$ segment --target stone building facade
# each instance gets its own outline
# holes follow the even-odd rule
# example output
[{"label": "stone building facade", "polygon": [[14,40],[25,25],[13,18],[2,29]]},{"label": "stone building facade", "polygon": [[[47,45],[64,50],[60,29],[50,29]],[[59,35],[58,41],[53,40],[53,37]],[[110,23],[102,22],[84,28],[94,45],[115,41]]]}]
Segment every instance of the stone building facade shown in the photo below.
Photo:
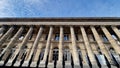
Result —
[{"label": "stone building facade", "polygon": [[53,68],[120,68],[120,18],[2,18],[4,19],[0,19],[0,66],[3,67],[26,67]]}]

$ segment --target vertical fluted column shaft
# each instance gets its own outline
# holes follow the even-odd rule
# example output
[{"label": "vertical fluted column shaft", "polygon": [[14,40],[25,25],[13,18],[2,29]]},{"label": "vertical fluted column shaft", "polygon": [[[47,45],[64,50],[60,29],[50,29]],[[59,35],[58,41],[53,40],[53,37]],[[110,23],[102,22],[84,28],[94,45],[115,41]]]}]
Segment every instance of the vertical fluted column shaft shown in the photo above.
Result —
[{"label": "vertical fluted column shaft", "polygon": [[[3,57],[4,60],[10,54],[10,51],[11,49],[14,45],[15,41],[18,39],[21,34],[24,28],[22,26],[14,36],[11,41],[8,43],[7,47],[2,51],[1,55],[4,54],[5,57]],[[7,54],[5,52],[7,52]],[[5,54],[4,53],[5,53]],[[6,55],[5,55],[6,54]]]},{"label": "vertical fluted column shaft", "polygon": [[106,56],[109,62],[111,62],[112,61],[110,55],[107,50],[100,37],[95,28],[95,27],[92,26],[90,27],[95,38],[97,42],[99,47],[100,47],[101,52]]},{"label": "vertical fluted column shaft", "polygon": [[48,54],[49,54],[50,47],[51,37],[52,39],[53,28],[54,27],[50,26],[49,34],[47,40],[45,51],[43,59],[43,61],[46,61],[47,59]]},{"label": "vertical fluted column shaft", "polygon": [[18,54],[22,47],[23,46],[27,43],[28,38],[29,38],[33,31],[33,26],[31,26],[25,37],[20,45],[21,46],[17,46],[19,47],[15,52],[15,53],[14,55],[12,59],[13,61]]},{"label": "vertical fluted column shaft", "polygon": [[72,49],[73,56],[74,58],[73,57],[74,61],[75,62],[79,63],[78,51],[77,50],[76,43],[76,39],[74,30],[73,26],[70,26],[71,37],[72,45],[71,47]]},{"label": "vertical fluted column shaft", "polygon": [[101,26],[101,28],[105,35],[108,39],[114,49],[116,53],[120,54],[119,48],[120,50],[120,48],[116,42],[112,37],[108,30],[107,30],[105,26]]},{"label": "vertical fluted column shaft", "polygon": [[16,40],[18,39],[22,32],[24,28],[22,27],[21,27],[11,40],[8,44],[6,48],[3,50],[9,49],[13,47]]},{"label": "vertical fluted column shaft", "polygon": [[33,46],[29,55],[28,61],[29,59],[30,61],[32,54],[34,54],[34,51],[38,44],[43,31],[43,27],[41,25],[40,28],[36,38],[33,44]]},{"label": "vertical fluted column shaft", "polygon": [[[6,40],[9,35],[14,29],[14,27],[11,27],[7,32],[0,40],[0,45],[2,45],[2,43]],[[5,52],[8,48],[8,46],[1,52],[0,57],[5,53]]]},{"label": "vertical fluted column shaft", "polygon": [[13,46],[15,42],[19,37],[22,33],[24,29],[23,25],[21,28],[20,26],[20,28],[16,34],[15,35],[10,42],[9,42],[7,47],[12,46]]},{"label": "vertical fluted column shaft", "polygon": [[36,61],[40,60],[39,59],[39,56],[42,50],[42,46],[41,46],[37,48],[34,54],[33,62]]},{"label": "vertical fluted column shaft", "polygon": [[53,56],[53,46],[50,46],[49,56],[48,61],[51,62],[52,62]]},{"label": "vertical fluted column shaft", "polygon": [[33,26],[31,26],[28,32],[22,42],[21,45],[25,45],[27,43],[28,39],[31,35],[33,31]]},{"label": "vertical fluted column shaft", "polygon": [[94,55],[94,52],[93,54],[92,49],[89,43],[85,30],[83,26],[80,26],[80,27],[82,34],[85,45],[85,47],[86,49],[91,62],[93,63],[97,63],[96,62]]},{"label": "vertical fluted column shaft", "polygon": [[14,29],[13,25],[2,37],[0,40],[0,45],[4,44],[3,43],[4,41],[5,43],[5,41],[12,32]]},{"label": "vertical fluted column shaft", "polygon": [[62,62],[63,58],[63,39],[64,35],[63,28],[64,27],[60,26],[60,33],[59,46],[59,58],[58,56],[59,59],[58,60]]}]

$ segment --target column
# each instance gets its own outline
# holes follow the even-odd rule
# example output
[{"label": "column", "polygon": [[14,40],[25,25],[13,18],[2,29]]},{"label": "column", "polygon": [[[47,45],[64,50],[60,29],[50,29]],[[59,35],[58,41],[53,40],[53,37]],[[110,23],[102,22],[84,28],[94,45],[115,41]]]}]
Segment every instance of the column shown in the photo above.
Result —
[{"label": "column", "polygon": [[[2,34],[5,29],[5,26],[2,26],[0,29],[0,35],[1,33],[0,38],[0,46],[1,44],[0,48],[0,52],[1,54],[2,46],[2,45],[8,37],[10,33],[11,30],[11,33],[14,29],[13,27],[13,30],[10,29],[2,36],[1,32]],[[10,31],[9,32],[9,30],[10,30]]]},{"label": "column", "polygon": [[28,67],[29,66],[29,62],[28,58],[30,57],[31,50],[33,45],[34,44],[30,42],[28,43],[27,43],[25,48],[22,49],[25,50],[25,55],[24,60],[22,64],[22,67]]},{"label": "column", "polygon": [[114,49],[116,53],[120,55],[120,51],[119,50],[120,48],[116,42],[112,37],[108,30],[107,30],[105,26],[101,26],[101,28],[107,38],[111,44]]},{"label": "column", "polygon": [[54,64],[53,57],[53,46],[50,47],[49,55],[47,68],[54,68]]},{"label": "column", "polygon": [[[14,27],[13,26],[8,30],[7,33],[5,33],[5,35],[0,39],[0,43],[2,46],[3,42],[5,42],[6,39],[6,40],[10,33],[12,33],[13,30],[14,30]],[[7,58],[8,55],[6,55],[6,53],[5,53],[6,51],[9,52],[7,53],[8,54],[10,53],[10,50],[9,50],[9,45],[7,45],[7,47],[0,53],[0,57],[2,57],[2,54],[4,58],[6,57]],[[2,64],[4,64],[4,61],[0,61],[1,66]],[[6,55],[5,57],[4,55]],[[5,53],[5,54],[4,53]],[[4,54],[4,55],[3,54]]]},{"label": "column", "polygon": [[[5,52],[11,52],[11,48],[13,47],[16,42],[16,41],[22,33],[24,28],[22,26],[18,31],[13,37],[11,41],[8,43],[7,47],[3,50],[1,54],[4,54]],[[9,56],[10,53],[7,55]],[[10,64],[12,64],[11,61]],[[6,55],[5,57],[7,57]]]},{"label": "column", "polygon": [[70,26],[71,38],[72,44],[71,49],[72,47],[72,54],[74,63],[74,67],[76,68],[80,68],[80,67],[79,63],[80,65],[78,53],[76,45],[76,39],[74,30],[73,26]]},{"label": "column", "polygon": [[13,25],[1,38],[0,41],[0,45],[2,45],[8,37],[12,32],[14,29]]},{"label": "column", "polygon": [[40,28],[36,38],[33,44],[33,46],[30,53],[28,58],[26,58],[22,66],[26,66],[26,68],[29,64],[31,58],[34,52],[34,51],[38,44],[43,31],[43,27],[41,25]]},{"label": "column", "polygon": [[[70,46],[72,45],[67,46],[70,48],[68,49],[64,49],[64,58],[65,68],[72,68],[71,62],[72,62],[71,56],[72,50],[71,52],[71,47]],[[66,61],[65,59],[66,57]]]},{"label": "column", "polygon": [[14,57],[11,59],[13,59],[12,62],[16,57],[18,55],[17,59],[14,65],[15,66],[19,66],[21,61],[21,60],[22,59],[18,58],[20,54],[24,52],[25,51],[21,49],[26,45],[26,44],[33,31],[33,26],[31,26],[25,37],[20,45],[19,47],[18,45],[18,49],[16,53],[15,51]]},{"label": "column", "polygon": [[63,68],[63,64],[62,66],[63,62],[62,64],[63,60],[63,41],[64,35],[63,28],[64,27],[60,26],[60,33],[59,46],[59,52],[57,64],[57,68]]},{"label": "column", "polygon": [[90,68],[86,59],[88,58],[86,58],[87,54],[84,44],[80,44],[79,46],[81,51],[82,63],[83,67],[81,68]]},{"label": "column", "polygon": [[[99,46],[102,53],[102,54],[106,56],[110,64],[111,64],[112,60],[108,51],[102,41],[98,33],[95,28],[95,27],[92,26],[90,27],[94,36],[97,43],[98,43],[98,47]],[[106,66],[107,66],[107,65],[106,64]],[[103,66],[103,68],[104,68],[104,67]]]},{"label": "column", "polygon": [[[41,45],[37,47],[36,47],[34,52],[36,53],[33,53],[32,64],[31,62],[30,67],[37,67],[37,63],[39,59],[40,58],[41,58],[40,54],[41,54],[43,50],[43,46]],[[40,60],[41,62],[41,59]]]},{"label": "column", "polygon": [[45,67],[45,66],[47,59],[50,49],[50,43],[51,45],[50,41],[51,43],[51,39],[53,31],[53,27],[51,25],[50,27],[49,34],[47,40],[45,51],[44,56],[42,61],[40,62],[39,67]]},{"label": "column", "polygon": [[92,68],[99,68],[96,61],[94,54],[92,51],[92,49],[90,45],[88,40],[87,35],[83,26],[80,26],[80,27],[82,34],[85,46],[90,60],[92,65]]}]

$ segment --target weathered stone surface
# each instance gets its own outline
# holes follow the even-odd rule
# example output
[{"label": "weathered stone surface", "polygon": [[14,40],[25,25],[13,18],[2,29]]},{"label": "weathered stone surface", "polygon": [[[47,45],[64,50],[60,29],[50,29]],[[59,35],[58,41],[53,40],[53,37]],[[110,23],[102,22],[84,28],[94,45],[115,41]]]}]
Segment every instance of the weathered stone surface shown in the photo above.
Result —
[{"label": "weathered stone surface", "polygon": [[24,61],[24,64],[23,62],[22,67],[28,67],[29,63],[28,61]]},{"label": "weathered stone surface", "polygon": [[49,62],[47,66],[47,68],[54,68],[54,62]]},{"label": "weathered stone surface", "polygon": [[4,65],[4,61],[0,61],[0,66],[3,66]]},{"label": "weathered stone surface", "polygon": [[90,68],[89,65],[85,64],[83,64],[83,68]]},{"label": "weathered stone surface", "polygon": [[66,62],[65,64],[65,68],[72,68],[71,63],[72,62]]},{"label": "weathered stone surface", "polygon": [[30,65],[30,67],[37,67],[37,62],[32,62]]},{"label": "weathered stone surface", "polygon": [[6,66],[11,66],[12,65],[12,61],[8,61],[6,64]]},{"label": "weathered stone surface", "polygon": [[63,68],[63,66],[62,62],[58,61],[56,67],[57,68]]},{"label": "weathered stone surface", "polygon": [[45,68],[46,66],[46,65],[45,61],[41,61],[38,67]]},{"label": "weathered stone surface", "polygon": [[20,62],[18,61],[17,60],[15,64],[14,62],[14,66],[16,67],[19,67],[20,66]]},{"label": "weathered stone surface", "polygon": [[[108,25],[108,21],[107,23],[105,22],[100,21],[99,24],[95,22],[87,22],[87,24],[80,21],[78,22],[50,22],[46,21],[48,22],[36,22],[36,23],[32,22],[25,23],[25,25],[17,25],[21,23],[20,22],[16,24],[7,25],[6,29],[0,29],[0,34],[1,33],[3,34],[1,35],[0,36],[0,67],[4,65],[6,66],[21,67],[28,67],[30,64],[30,67],[34,67],[45,68],[45,67],[50,68],[55,68],[53,67],[60,68],[64,68],[62,67],[69,68],[109,68],[106,63],[110,63],[111,68],[120,68],[113,62],[117,62],[120,66],[120,51],[119,53],[120,46],[119,48],[120,43],[119,40],[120,36],[119,27],[120,23],[117,23],[118,26],[116,26],[112,27],[112,25]],[[102,55],[101,58],[96,55]],[[102,22],[103,25],[100,25],[100,22]],[[109,23],[111,24],[112,23],[113,25],[113,22]],[[0,25],[0,28],[1,28],[2,25]],[[11,22],[7,23],[10,24],[10,23]],[[36,24],[38,25],[33,25]],[[45,24],[44,26],[42,25]],[[93,26],[96,25],[98,26]],[[100,64],[99,66],[97,65]],[[24,26],[24,30],[23,28]]]}]

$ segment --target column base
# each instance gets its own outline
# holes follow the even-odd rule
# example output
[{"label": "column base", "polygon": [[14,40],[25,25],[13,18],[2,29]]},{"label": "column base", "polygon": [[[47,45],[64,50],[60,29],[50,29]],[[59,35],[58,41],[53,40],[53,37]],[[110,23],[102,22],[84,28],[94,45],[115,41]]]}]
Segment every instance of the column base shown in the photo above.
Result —
[{"label": "column base", "polygon": [[6,64],[6,66],[12,66],[12,61],[8,61]]},{"label": "column base", "polygon": [[80,65],[74,65],[74,68],[81,68]]},{"label": "column base", "polygon": [[108,68],[108,66],[106,65],[102,65],[101,68]]},{"label": "column base", "polygon": [[99,68],[97,64],[92,64],[92,68]]},{"label": "column base", "polygon": [[88,64],[83,64],[83,68],[90,68]]},{"label": "column base", "polygon": [[37,62],[32,62],[30,65],[30,67],[37,67]]},{"label": "column base", "polygon": [[118,68],[115,66],[111,65],[111,68]]},{"label": "column base", "polygon": [[74,63],[74,68],[81,68],[79,64],[80,63]]},{"label": "column base", "polygon": [[28,61],[24,61],[24,64],[23,62],[22,67],[28,67],[29,66],[29,62]]},{"label": "column base", "polygon": [[72,68],[71,63],[72,62],[65,62],[65,68]]},{"label": "column base", "polygon": [[3,66],[5,62],[4,61],[0,61],[0,66]]},{"label": "column base", "polygon": [[44,68],[46,67],[46,62],[45,61],[41,61],[39,65],[39,67]]},{"label": "column base", "polygon": [[49,62],[47,66],[47,68],[54,68],[54,62]]},{"label": "column base", "polygon": [[19,67],[20,65],[20,61],[16,61],[14,65],[15,67]]},{"label": "column base", "polygon": [[56,67],[57,68],[63,68],[63,66],[62,61],[58,61]]}]

